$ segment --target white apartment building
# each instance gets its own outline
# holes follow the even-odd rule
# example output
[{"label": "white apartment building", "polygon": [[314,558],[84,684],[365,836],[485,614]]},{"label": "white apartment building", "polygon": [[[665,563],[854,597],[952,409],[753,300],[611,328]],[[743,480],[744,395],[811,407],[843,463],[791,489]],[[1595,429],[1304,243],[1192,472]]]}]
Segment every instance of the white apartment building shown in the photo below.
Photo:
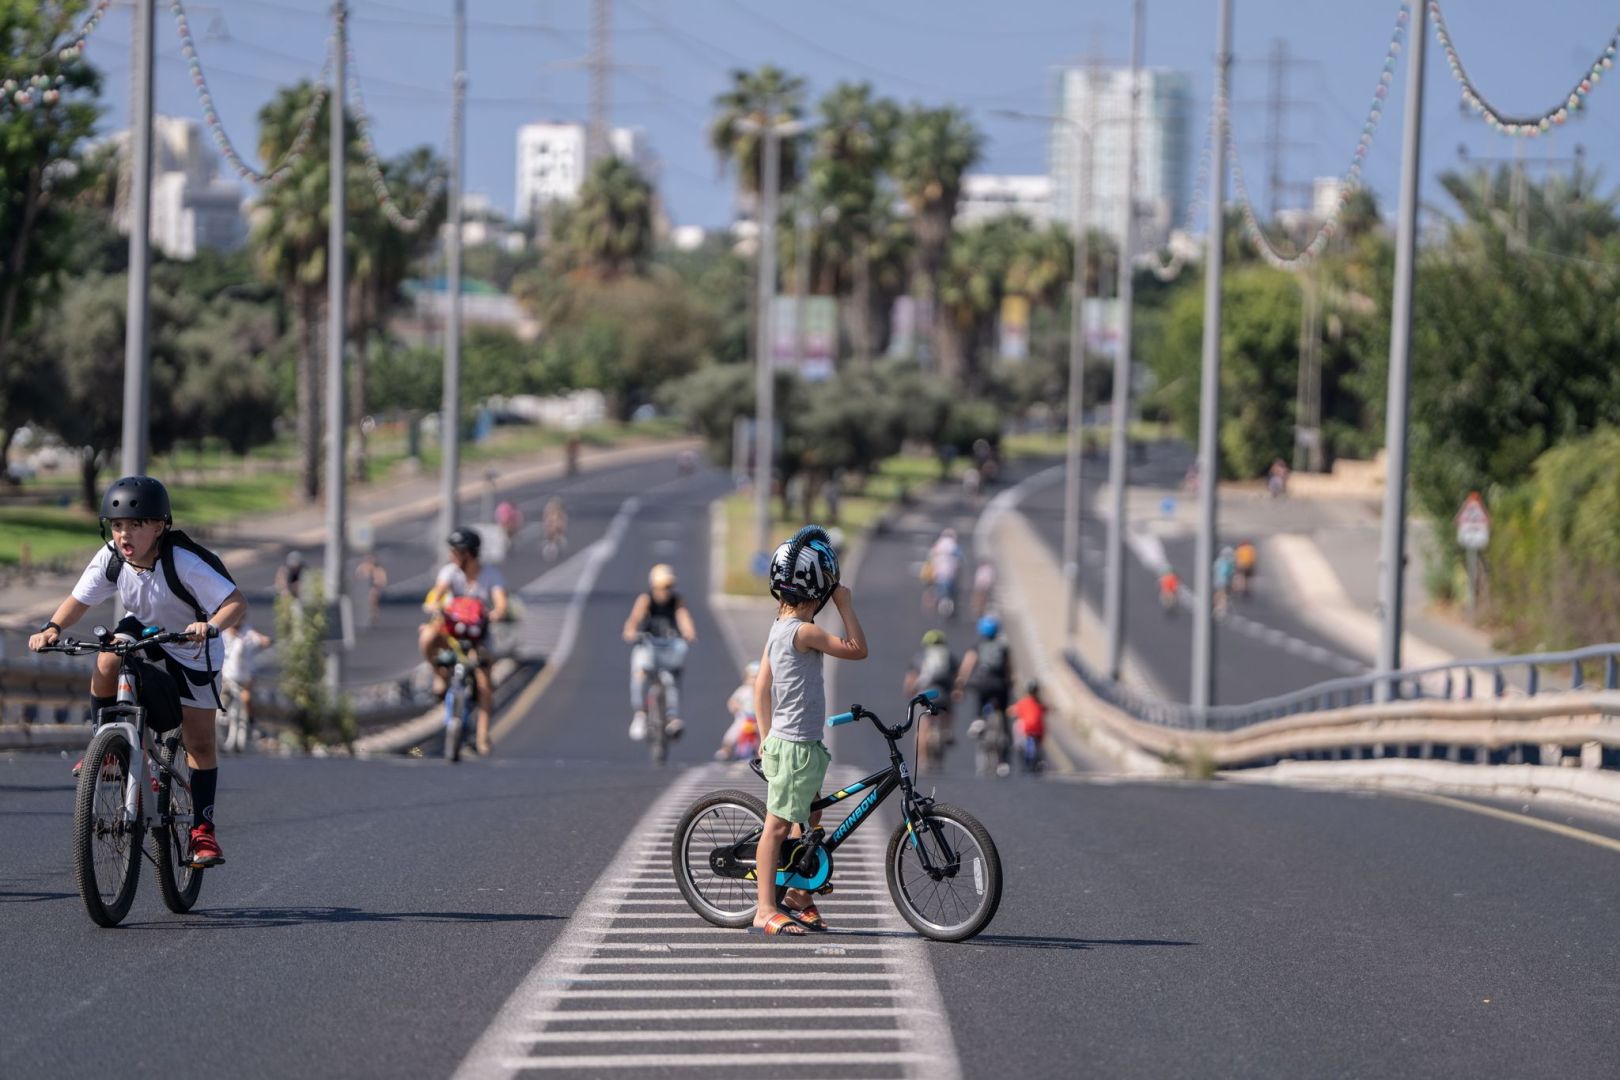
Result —
[{"label": "white apartment building", "polygon": [[[519,127],[516,144],[516,191],[514,220],[533,220],[537,212],[554,203],[571,201],[576,198],[586,176],[586,126],[578,123],[540,122]],[[650,175],[653,160],[643,133],[635,129],[613,128],[610,134],[610,147],[615,157],[632,162]]]},{"label": "white apartment building", "polygon": [[1041,175],[1004,175],[970,174],[963,177],[955,219],[959,226],[1014,214],[1021,215],[1040,225],[1052,219],[1052,178]]},{"label": "white apartment building", "polygon": [[[1130,72],[1128,68],[1071,68],[1060,70],[1058,112],[1067,122],[1053,123],[1050,141],[1050,171],[1053,183],[1053,218],[1073,226],[1075,185],[1085,164],[1082,141],[1072,123],[1092,126],[1091,207],[1081,210],[1088,226],[1123,240],[1127,219],[1125,170],[1128,153],[1130,102]],[[1137,250],[1163,247],[1172,229],[1181,225],[1189,201],[1193,167],[1190,140],[1192,101],[1189,79],[1184,74],[1160,69],[1143,69],[1137,109]]]},{"label": "white apartment building", "polygon": [[[219,179],[219,159],[198,123],[181,117],[155,116],[153,120],[153,166],[151,216],[151,240],[154,248],[175,259],[192,259],[202,250],[231,251],[245,243],[248,231],[242,187]],[[117,211],[117,226],[127,234],[130,226],[128,198],[122,198]],[[126,130],[111,137],[122,153],[127,146],[129,134]]]}]

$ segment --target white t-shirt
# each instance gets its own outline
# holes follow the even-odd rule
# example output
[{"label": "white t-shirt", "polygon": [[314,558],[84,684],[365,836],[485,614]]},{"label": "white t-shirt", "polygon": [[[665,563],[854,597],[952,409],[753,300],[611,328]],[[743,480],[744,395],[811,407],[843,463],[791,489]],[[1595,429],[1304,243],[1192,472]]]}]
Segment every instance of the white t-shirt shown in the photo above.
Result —
[{"label": "white t-shirt", "polygon": [[505,589],[504,579],[498,567],[481,564],[476,582],[469,582],[464,572],[453,563],[446,563],[439,572],[436,582],[437,587],[449,587],[451,598],[467,596],[481,600],[486,606],[493,608],[493,591],[498,588]]},{"label": "white t-shirt", "polygon": [[956,577],[961,563],[961,550],[956,541],[941,537],[930,549],[929,559],[932,565],[934,581],[951,581]]},{"label": "white t-shirt", "polygon": [[225,659],[220,673],[227,679],[241,684],[255,676],[257,656],[261,649],[256,633],[244,623],[237,626],[234,633],[221,634],[221,639],[224,643]]},{"label": "white t-shirt", "polygon": [[[72,592],[73,598],[93,608],[116,595],[124,612],[141,620],[146,626],[155,626],[177,633],[198,620],[194,610],[171,592],[162,565],[144,572],[127,563],[120,571],[116,585],[107,581],[106,568],[114,553],[104,545],[87,567]],[[176,547],[172,549],[175,572],[206,612],[215,612],[237,587],[191,551]],[[164,652],[182,665],[199,671],[211,666],[217,672],[223,664],[224,649],[220,638],[208,641],[209,657],[205,657],[202,643],[181,642],[163,645]]]}]

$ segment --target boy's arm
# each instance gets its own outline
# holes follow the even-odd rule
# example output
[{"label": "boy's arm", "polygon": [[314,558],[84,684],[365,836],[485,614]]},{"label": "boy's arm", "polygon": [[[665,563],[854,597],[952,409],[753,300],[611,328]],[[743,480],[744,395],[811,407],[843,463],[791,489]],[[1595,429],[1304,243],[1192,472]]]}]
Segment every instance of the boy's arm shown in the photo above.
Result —
[{"label": "boy's arm", "polygon": [[492,621],[499,622],[506,620],[509,610],[509,595],[503,584],[492,589],[492,604],[491,617]]},{"label": "boy's arm", "polygon": [[868,657],[868,647],[864,632],[854,609],[850,590],[841,584],[834,590],[833,599],[844,626],[844,637],[835,637],[813,623],[803,623],[798,630],[794,644],[805,649],[814,649],[837,659],[862,660]]},{"label": "boy's arm", "polygon": [[755,678],[754,691],[755,719],[759,727],[761,743],[769,734],[772,720],[771,707],[772,674],[768,646],[762,654],[759,671]]},{"label": "boy's arm", "polygon": [[[71,596],[64,600],[49,620],[63,630],[73,625],[90,610],[89,606]],[[60,637],[60,632],[56,629],[46,628],[30,636],[29,643],[30,650],[36,650],[42,646],[55,643]]]},{"label": "boy's arm", "polygon": [[233,590],[209,619],[191,624],[187,630],[195,640],[203,641],[208,637],[208,630],[210,623],[220,631],[235,626],[246,616],[248,605],[240,590]]}]

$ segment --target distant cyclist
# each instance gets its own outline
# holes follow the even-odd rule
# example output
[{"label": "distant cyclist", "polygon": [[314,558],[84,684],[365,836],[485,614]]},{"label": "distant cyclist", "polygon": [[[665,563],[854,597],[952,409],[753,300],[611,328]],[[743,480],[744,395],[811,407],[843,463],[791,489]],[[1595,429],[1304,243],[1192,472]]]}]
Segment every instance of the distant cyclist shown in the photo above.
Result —
[{"label": "distant cyclist", "polygon": [[688,646],[696,641],[695,623],[683,600],[675,590],[678,577],[669,564],[657,564],[649,572],[649,589],[637,597],[622,632],[623,639],[634,646],[631,657],[631,699],[634,712],[628,735],[633,741],[642,741],[647,735],[646,704],[650,678],[665,673],[671,674],[665,705],[665,734],[670,738],[677,738],[685,728],[680,717],[680,683]]},{"label": "distant cyclist", "polygon": [[542,555],[549,561],[556,559],[567,547],[568,515],[564,504],[560,497],[551,496],[544,505],[542,525],[543,535]]},{"label": "distant cyclist", "polygon": [[1158,579],[1158,594],[1162,610],[1168,615],[1173,614],[1179,605],[1179,593],[1181,585],[1179,576],[1173,568],[1167,567]]},{"label": "distant cyclist", "polygon": [[278,568],[275,581],[275,588],[278,595],[285,595],[298,602],[301,597],[301,579],[303,568],[303,558],[299,551],[291,550],[286,555],[282,566]]},{"label": "distant cyclist", "polygon": [[959,664],[943,631],[933,628],[923,635],[921,648],[912,661],[904,679],[903,692],[907,697],[933,689],[938,691],[941,711],[936,715],[923,714],[919,719],[919,735],[916,752],[918,769],[920,773],[936,763],[930,760],[935,749],[942,755],[951,740],[951,700]]},{"label": "distant cyclist", "polygon": [[1216,558],[1213,568],[1214,612],[1217,617],[1225,616],[1237,570],[1235,551],[1231,546],[1224,546]]},{"label": "distant cyclist", "polygon": [[975,571],[973,581],[972,607],[975,618],[982,617],[988,609],[993,598],[997,577],[994,563],[989,558],[981,558]]},{"label": "distant cyclist", "polygon": [[928,584],[924,599],[924,607],[933,606],[944,618],[951,618],[954,613],[957,590],[957,583],[963,559],[963,554],[954,529],[945,528],[931,547],[925,563],[925,578]]},{"label": "distant cyclist", "polygon": [[[477,530],[460,526],[447,537],[450,561],[442,567],[424,602],[424,610],[431,616],[419,629],[419,649],[435,672],[435,696],[442,698],[447,690],[449,671],[442,655],[449,645],[441,615],[445,606],[453,599],[471,597],[482,602],[491,621],[499,622],[506,618],[509,600],[504,578],[498,567],[483,565],[480,558],[482,539]],[[478,700],[476,747],[480,755],[490,754],[489,732],[493,698],[493,690],[487,658],[481,656],[475,675]]]},{"label": "distant cyclist", "polygon": [[1250,591],[1257,564],[1257,547],[1251,540],[1245,539],[1237,545],[1234,554],[1235,567],[1234,592],[1235,597],[1247,597]]},{"label": "distant cyclist", "polygon": [[988,724],[999,724],[1000,758],[996,767],[997,775],[1004,776],[1010,772],[1008,756],[1011,740],[1007,714],[1013,682],[1010,645],[1002,633],[1000,619],[991,613],[980,618],[977,626],[979,641],[965,654],[956,681],[956,693],[970,688],[977,697],[973,720],[968,730],[969,738],[982,738]]},{"label": "distant cyclist", "polygon": [[233,721],[227,729],[224,748],[240,752],[245,749],[252,722],[252,698],[258,654],[271,644],[271,638],[254,629],[244,621],[222,631],[221,637],[224,644],[224,659],[221,669],[223,689],[227,698],[234,698]]}]

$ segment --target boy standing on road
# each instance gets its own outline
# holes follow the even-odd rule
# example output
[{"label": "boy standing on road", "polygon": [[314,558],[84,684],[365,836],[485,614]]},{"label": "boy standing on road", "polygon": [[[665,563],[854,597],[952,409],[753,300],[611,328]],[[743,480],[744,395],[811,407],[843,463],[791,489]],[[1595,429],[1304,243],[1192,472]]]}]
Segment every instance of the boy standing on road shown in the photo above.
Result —
[{"label": "boy standing on road", "polygon": [[[127,615],[117,629],[138,636],[146,625],[185,630],[195,644],[162,645],[159,663],[178,688],[182,710],[182,730],[196,819],[191,835],[190,866],[212,867],[225,861],[213,832],[217,770],[215,714],[220,705],[218,681],[224,655],[218,633],[239,623],[247,613],[247,603],[228,575],[219,572],[190,544],[173,538],[169,495],[160,481],[144,475],[116,480],[103,497],[100,522],[110,539],[91,561],[73,591],[44,626],[28,640],[31,651],[58,642],[61,633],[102,602],[116,595]],[[90,687],[93,713],[116,702],[119,657],[100,653]]]},{"label": "boy standing on road", "polygon": [[[778,616],[768,635],[755,684],[755,710],[764,740],[760,757],[768,785],[765,823],[756,848],[757,907],[751,932],[772,935],[803,935],[807,926],[826,929],[810,895],[791,889],[783,899],[785,910],[776,906],[775,873],[783,840],[794,826],[810,822],[810,809],[825,776],[831,756],[822,741],[826,717],[823,656],[860,661],[868,656],[867,642],[854,609],[850,590],[839,582],[839,561],[830,543],[819,537],[802,543],[786,542],[778,548],[770,564],[771,593],[779,602]],[[837,608],[846,636],[836,637],[814,624],[814,618],[830,598]]]}]

